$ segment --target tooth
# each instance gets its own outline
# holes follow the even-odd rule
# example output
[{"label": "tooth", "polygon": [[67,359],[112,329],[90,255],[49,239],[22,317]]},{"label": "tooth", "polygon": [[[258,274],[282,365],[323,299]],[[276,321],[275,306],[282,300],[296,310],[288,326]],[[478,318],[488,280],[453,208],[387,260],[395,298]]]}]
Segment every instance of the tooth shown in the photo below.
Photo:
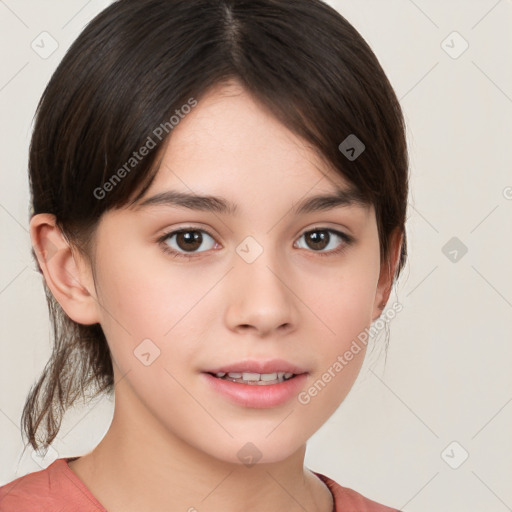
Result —
[{"label": "tooth", "polygon": [[262,374],[250,372],[228,372],[230,373],[222,372],[217,372],[216,376],[223,379],[232,380],[235,382],[244,382],[256,385],[266,385],[279,383],[291,378],[294,374],[290,372],[277,372],[266,374]]},{"label": "tooth", "polygon": [[252,373],[244,372],[242,375],[242,379],[248,381],[256,381],[260,380],[260,374],[258,373]]}]

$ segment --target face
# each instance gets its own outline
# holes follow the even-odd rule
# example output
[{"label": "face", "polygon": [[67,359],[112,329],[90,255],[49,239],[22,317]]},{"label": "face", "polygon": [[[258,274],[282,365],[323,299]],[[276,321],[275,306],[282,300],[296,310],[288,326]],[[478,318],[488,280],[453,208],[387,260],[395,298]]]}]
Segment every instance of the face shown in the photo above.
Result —
[{"label": "face", "polygon": [[[114,361],[116,380],[123,378],[123,384],[116,387],[116,403],[127,422],[150,421],[156,429],[222,461],[240,463],[239,450],[251,441],[261,455],[260,462],[275,462],[294,454],[340,405],[356,379],[365,354],[364,346],[340,371],[333,370],[338,360],[379,313],[381,299],[379,242],[374,208],[348,200],[333,208],[298,212],[300,204],[317,195],[336,195],[338,190],[349,190],[349,184],[320,160],[313,150],[272,117],[236,84],[212,90],[174,129],[155,180],[135,207],[107,212],[100,221],[95,238],[95,288],[99,305],[97,314],[108,341]],[[286,383],[261,386],[222,381],[205,373],[244,361],[267,362],[278,358],[294,366],[298,375]],[[203,196],[216,196],[237,207],[235,212],[174,204],[164,195],[170,191]],[[228,394],[236,387],[253,388],[237,398]],[[331,379],[324,377],[331,368]]]}]

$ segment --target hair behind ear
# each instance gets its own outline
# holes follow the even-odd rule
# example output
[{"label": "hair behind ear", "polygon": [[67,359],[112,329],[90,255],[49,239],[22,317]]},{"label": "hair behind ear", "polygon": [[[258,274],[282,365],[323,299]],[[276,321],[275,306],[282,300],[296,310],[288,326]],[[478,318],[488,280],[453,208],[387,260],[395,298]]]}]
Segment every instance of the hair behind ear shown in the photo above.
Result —
[{"label": "hair behind ear", "polygon": [[[22,432],[31,446],[36,450],[47,449],[58,434],[65,411],[74,404],[81,395],[85,399],[84,391],[93,390],[93,394],[87,398],[93,398],[104,392],[112,392],[114,383],[111,355],[103,332],[99,324],[87,325],[77,324],[69,318],[55,299],[45,282],[43,282],[52,325],[54,343],[51,356],[38,380],[31,388],[24,407],[21,420]],[[44,433],[43,438],[37,438],[36,434],[42,428]]]}]

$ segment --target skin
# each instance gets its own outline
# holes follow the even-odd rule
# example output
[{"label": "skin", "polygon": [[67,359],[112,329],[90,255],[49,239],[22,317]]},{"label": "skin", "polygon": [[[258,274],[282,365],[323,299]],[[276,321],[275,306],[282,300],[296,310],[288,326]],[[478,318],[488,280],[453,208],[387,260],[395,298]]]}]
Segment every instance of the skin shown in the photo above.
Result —
[{"label": "skin", "polygon": [[[357,205],[297,216],[289,210],[307,195],[333,192],[335,185],[346,187],[349,183],[327,166],[307,144],[278,122],[235,82],[211,90],[173,131],[156,178],[144,198],[169,189],[222,196],[238,204],[237,216],[160,205],[109,211],[100,219],[94,240],[94,275],[86,259],[66,243],[51,214],[38,214],[31,219],[31,236],[48,286],[67,314],[75,321],[84,324],[101,323],[113,356],[115,387],[115,413],[107,434],[95,449],[69,465],[109,512],[189,510],[229,511],[332,511],[331,491],[303,464],[307,440],[327,421],[348,394],[360,370],[366,350],[362,350],[308,405],[301,405],[295,397],[283,405],[260,410],[234,404],[205,384],[201,371],[244,359],[283,358],[309,371],[304,390],[311,386],[379,315],[390,294],[401,238],[392,239],[390,260],[381,265],[375,209]],[[191,260],[173,258],[156,239],[170,231],[188,227],[208,230]],[[335,229],[353,236],[354,242],[348,245],[334,234],[324,248],[313,245],[303,233],[314,228]],[[249,265],[234,250],[249,235],[263,247],[263,253]],[[133,354],[137,346],[148,337],[160,349],[160,356],[147,367]],[[244,466],[236,454],[249,441],[263,454],[257,465]],[[187,255],[186,247],[174,236],[166,245]],[[44,256],[52,243],[58,250],[50,259]],[[321,256],[343,245],[344,252]]]}]

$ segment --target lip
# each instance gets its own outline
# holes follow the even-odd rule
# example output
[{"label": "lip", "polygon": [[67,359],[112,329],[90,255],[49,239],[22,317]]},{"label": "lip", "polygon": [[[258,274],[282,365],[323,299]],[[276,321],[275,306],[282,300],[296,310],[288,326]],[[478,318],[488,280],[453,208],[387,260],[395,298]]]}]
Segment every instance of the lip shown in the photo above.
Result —
[{"label": "lip", "polygon": [[[308,377],[308,373],[302,373],[288,380],[276,384],[260,385],[254,385],[235,382],[221,379],[207,373],[202,373],[207,383],[214,390],[236,404],[246,407],[259,409],[276,407],[289,401],[298,395],[303,388]],[[274,373],[266,371],[262,373]]]},{"label": "lip", "polygon": [[262,361],[254,360],[245,360],[226,365],[208,370],[204,370],[205,373],[210,373],[215,374],[221,372],[229,373],[232,372],[244,373],[244,372],[264,374],[269,373],[285,372],[286,373],[293,373],[297,375],[307,373],[307,371],[299,366],[282,359],[273,359],[271,360]]}]

